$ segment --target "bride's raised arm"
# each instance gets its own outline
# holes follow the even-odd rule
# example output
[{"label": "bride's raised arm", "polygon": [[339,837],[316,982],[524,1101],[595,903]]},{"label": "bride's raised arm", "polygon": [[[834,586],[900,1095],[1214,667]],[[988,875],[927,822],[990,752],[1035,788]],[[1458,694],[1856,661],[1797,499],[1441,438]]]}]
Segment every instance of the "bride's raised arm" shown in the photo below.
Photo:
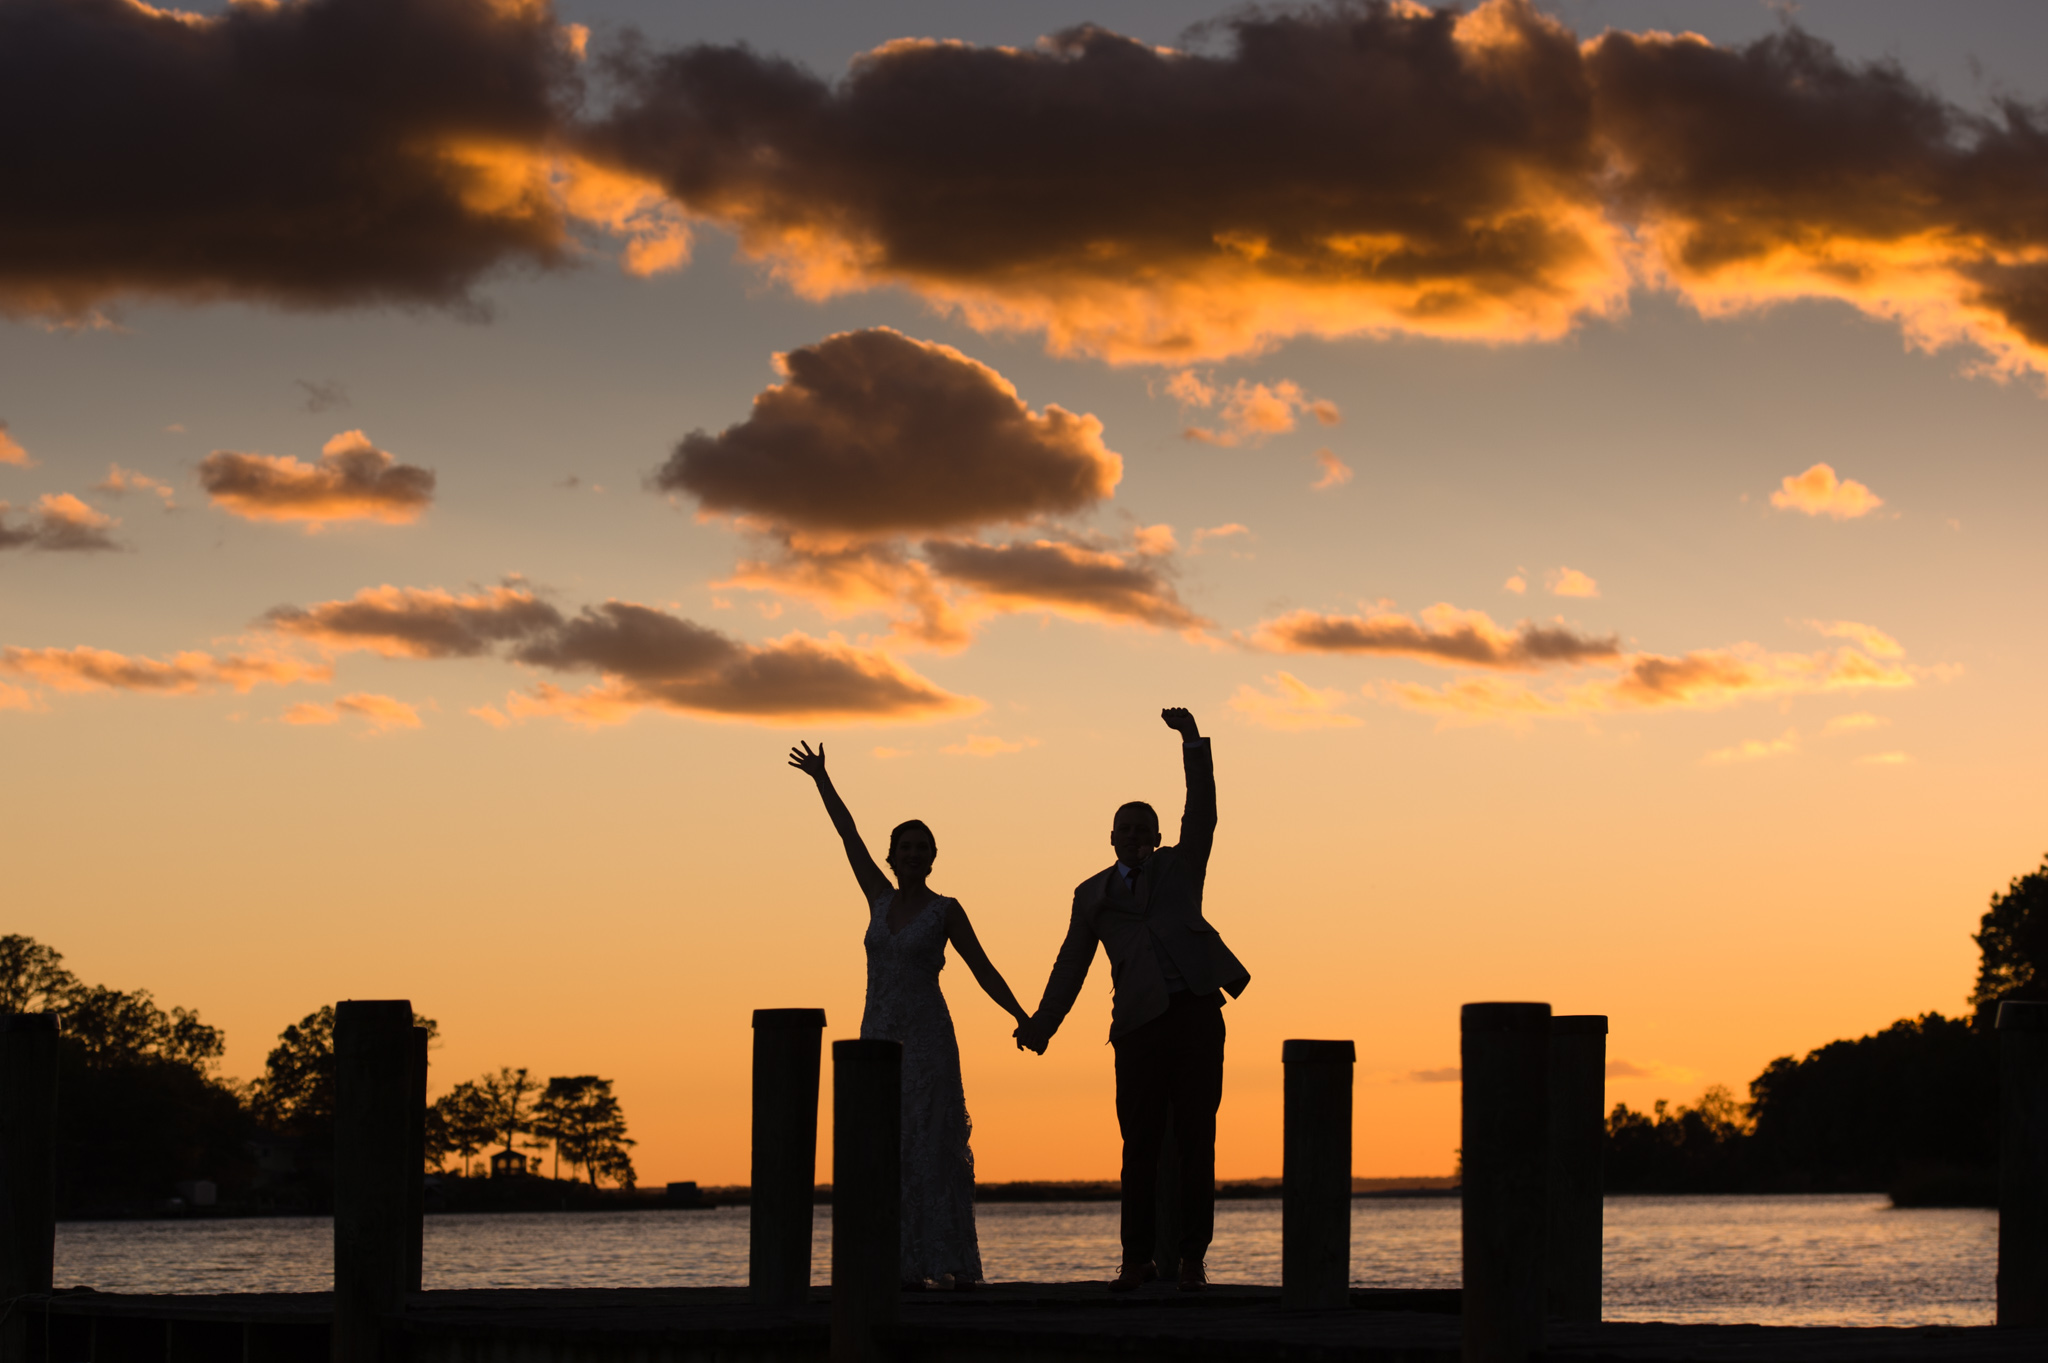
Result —
[{"label": "bride's raised arm", "polygon": [[815,753],[805,741],[790,750],[788,764],[812,778],[833,824],[841,839],[850,866],[868,903],[891,891],[893,887],[871,855],[859,833],[849,809],[836,790],[826,770],[824,745],[821,741]]},{"label": "bride's raised arm", "polygon": [[950,909],[948,923],[949,940],[986,993],[1021,1025],[1027,1021],[1027,1015],[979,942],[964,907],[955,900]]}]

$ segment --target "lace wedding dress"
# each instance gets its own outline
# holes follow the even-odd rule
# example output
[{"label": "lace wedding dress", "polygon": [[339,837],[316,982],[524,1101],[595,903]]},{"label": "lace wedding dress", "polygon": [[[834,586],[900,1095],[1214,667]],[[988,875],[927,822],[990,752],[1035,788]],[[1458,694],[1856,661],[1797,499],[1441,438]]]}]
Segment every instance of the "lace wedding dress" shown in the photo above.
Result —
[{"label": "lace wedding dress", "polygon": [[900,1278],[905,1283],[975,1283],[982,1278],[975,1223],[970,1130],[954,1028],[938,981],[945,957],[950,899],[934,896],[911,921],[893,933],[887,920],[892,895],[884,893],[873,902],[865,941],[869,981],[860,1037],[902,1043],[901,1211]]}]

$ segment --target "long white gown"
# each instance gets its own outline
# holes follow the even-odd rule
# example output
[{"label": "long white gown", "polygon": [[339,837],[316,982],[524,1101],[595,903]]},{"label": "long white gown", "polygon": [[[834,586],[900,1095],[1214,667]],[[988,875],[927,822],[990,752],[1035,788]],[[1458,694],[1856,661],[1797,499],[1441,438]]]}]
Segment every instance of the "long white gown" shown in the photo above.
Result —
[{"label": "long white gown", "polygon": [[901,1210],[900,1276],[903,1283],[980,1282],[982,1277],[974,1215],[971,1122],[966,1108],[956,1037],[938,977],[944,965],[950,899],[934,896],[911,921],[892,934],[886,917],[892,896],[886,892],[871,903],[871,919],[865,939],[868,979],[861,1038],[893,1040],[902,1043]]}]

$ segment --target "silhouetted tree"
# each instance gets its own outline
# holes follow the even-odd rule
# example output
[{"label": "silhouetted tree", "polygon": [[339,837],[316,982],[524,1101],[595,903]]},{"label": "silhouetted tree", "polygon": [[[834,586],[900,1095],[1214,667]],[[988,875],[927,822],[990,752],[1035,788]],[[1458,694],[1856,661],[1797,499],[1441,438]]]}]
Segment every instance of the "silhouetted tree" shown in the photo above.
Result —
[{"label": "silhouetted tree", "polygon": [[1970,1000],[1982,1024],[1990,1023],[1997,1004],[2006,999],[2048,1002],[2048,857],[2044,857],[2042,868],[2013,880],[2005,892],[1993,895],[1974,938],[1980,950],[1980,965],[1976,985]]},{"label": "silhouetted tree", "polygon": [[477,1084],[486,1101],[491,1131],[502,1137],[503,1148],[509,1152],[514,1148],[516,1135],[533,1133],[534,1127],[526,1099],[542,1086],[530,1078],[528,1068],[501,1067],[497,1074],[484,1076]]},{"label": "silhouetted tree", "polygon": [[436,1155],[454,1154],[461,1159],[464,1175],[469,1174],[471,1161],[492,1143],[497,1134],[495,1107],[475,1082],[463,1081],[433,1103],[430,1110],[430,1143],[437,1128],[440,1133],[438,1143],[430,1152],[430,1163],[438,1169],[440,1162]]},{"label": "silhouetted tree", "polygon": [[[335,1107],[336,1075],[333,1040],[335,1013],[329,1004],[286,1027],[266,1059],[265,1074],[249,1085],[249,1104],[257,1119],[274,1132],[301,1138],[312,1148],[331,1148]],[[414,1012],[413,1025],[427,1029],[431,1038],[439,1034],[435,1021]]]},{"label": "silhouetted tree", "polygon": [[63,1212],[139,1210],[170,1198],[176,1181],[203,1177],[231,1187],[246,1175],[248,1122],[236,1091],[212,1073],[225,1047],[222,1033],[185,1008],[161,1009],[147,990],[126,991],[81,982],[63,966],[62,954],[28,936],[0,936],[0,1007],[8,1011],[48,1011],[60,1013],[58,1201]]},{"label": "silhouetted tree", "polygon": [[584,1166],[594,1187],[602,1173],[630,1187],[635,1180],[626,1148],[636,1143],[629,1139],[621,1105],[612,1092],[612,1081],[592,1075],[550,1078],[538,1104],[535,1129],[553,1140],[558,1159],[566,1156],[573,1167]]},{"label": "silhouetted tree", "polygon": [[1726,1086],[1709,1086],[1695,1106],[1671,1108],[1667,1101],[1659,1098],[1647,1114],[1618,1103],[1608,1118],[1603,1177],[1608,1190],[1616,1192],[1711,1192],[1740,1190],[1750,1177],[1747,1145],[1751,1130],[1745,1111]]},{"label": "silhouetted tree", "polygon": [[1929,1013],[1858,1039],[1832,1042],[1799,1059],[1787,1056],[1774,1060],[1751,1084],[1757,1170],[1774,1186],[1828,1190],[1888,1190],[1918,1171],[1986,1167],[1996,1161],[1997,1077],[1993,1039],[1964,1019]]},{"label": "silhouetted tree", "polygon": [[62,955],[55,950],[25,935],[10,934],[0,937],[0,1012],[11,1013],[62,1011],[65,999],[78,985],[76,978],[62,966]]}]

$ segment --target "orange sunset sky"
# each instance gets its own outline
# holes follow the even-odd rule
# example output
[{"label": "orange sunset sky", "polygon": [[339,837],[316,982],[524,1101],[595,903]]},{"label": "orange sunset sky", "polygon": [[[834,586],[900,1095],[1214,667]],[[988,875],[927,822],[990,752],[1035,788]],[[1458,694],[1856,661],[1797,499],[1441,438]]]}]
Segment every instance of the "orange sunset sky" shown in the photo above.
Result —
[{"label": "orange sunset sky", "polygon": [[[229,1035],[223,1074],[252,1078],[281,1027],[336,998],[406,997],[441,1024],[432,1092],[502,1065],[615,1078],[643,1180],[745,1181],[751,1009],[824,1006],[829,1040],[858,1033],[865,907],[790,743],[817,739],[872,846],[909,816],[936,830],[937,872],[1027,1006],[1042,991],[1076,881],[1108,864],[1110,812],[1134,797],[1179,812],[1179,748],[1157,711],[1184,704],[1213,737],[1222,811],[1207,911],[1254,977],[1229,1022],[1219,1176],[1279,1174],[1283,1038],[1357,1040],[1356,1172],[1440,1175],[1455,1158],[1459,1004],[1513,998],[1610,1015],[1610,1103],[1742,1088],[1768,1061],[1966,998],[1984,901],[2048,850],[2044,502],[2048,502],[2048,13],[2036,5],[1607,0],[1226,10],[1209,2],[655,4],[645,0],[283,0],[156,10],[135,0],[0,0],[0,505],[0,803],[8,930],[55,945],[78,975],[195,1009]],[[1104,966],[1043,1059],[955,963],[946,972],[983,1180],[1113,1177],[1117,1162]]]}]

